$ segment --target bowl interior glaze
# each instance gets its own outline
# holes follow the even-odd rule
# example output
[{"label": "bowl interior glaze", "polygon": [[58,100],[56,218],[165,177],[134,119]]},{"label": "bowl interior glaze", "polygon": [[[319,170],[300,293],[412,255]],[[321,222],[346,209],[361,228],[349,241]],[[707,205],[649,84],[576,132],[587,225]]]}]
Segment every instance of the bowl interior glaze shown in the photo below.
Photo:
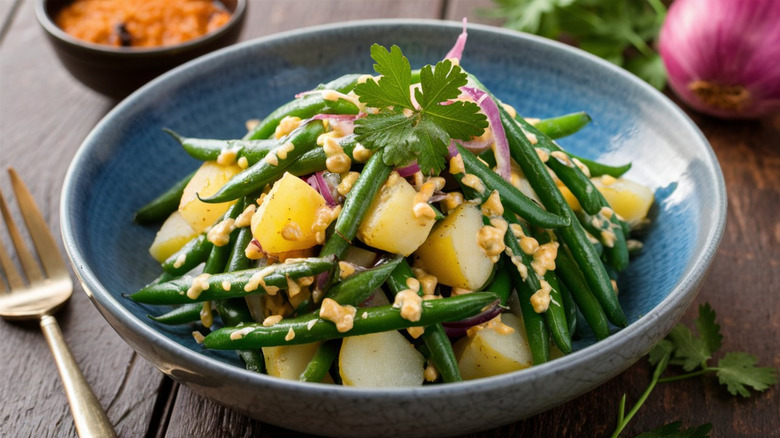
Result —
[{"label": "bowl interior glaze", "polygon": [[[134,211],[197,166],[162,129],[166,127],[191,137],[238,138],[245,133],[245,120],[262,117],[300,92],[349,72],[373,72],[369,51],[371,43],[400,46],[414,68],[442,59],[460,32],[460,23],[425,21],[379,21],[337,24],[287,33],[240,44],[208,55],[161,76],[123,101],[95,127],[80,149],[66,177],[61,212],[65,244],[76,271],[101,313],[132,347],[160,369],[212,399],[260,419],[289,428],[327,435],[448,435],[494,427],[540,412],[590,390],[630,366],[669,331],[695,296],[719,242],[725,219],[725,190],[718,163],[705,138],[683,112],[661,94],[633,76],[597,58],[555,42],[487,26],[471,25],[461,66],[475,74],[493,93],[528,117],[547,117],[586,110],[595,122],[559,144],[575,153],[613,164],[634,163],[627,177],[649,185],[655,192],[654,224],[644,238],[645,249],[620,276],[620,300],[631,325],[599,343],[584,330],[573,354],[524,371],[465,383],[392,390],[370,390],[290,382],[247,372],[233,352],[204,351],[191,337],[192,328],[159,326],[144,315],[162,313],[162,309],[143,306],[123,297],[154,279],[161,270],[146,252],[157,229],[132,224]],[[438,414],[430,418],[413,414],[424,405]],[[307,422],[295,422],[296,412],[307,414]]]}]

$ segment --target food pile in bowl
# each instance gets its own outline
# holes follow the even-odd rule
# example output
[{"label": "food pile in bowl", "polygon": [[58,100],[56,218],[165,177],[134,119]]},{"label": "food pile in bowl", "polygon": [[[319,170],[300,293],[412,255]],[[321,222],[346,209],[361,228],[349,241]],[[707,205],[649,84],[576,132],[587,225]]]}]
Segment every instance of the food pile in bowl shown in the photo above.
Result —
[{"label": "food pile in bowl", "polygon": [[212,0],[189,0],[172,2],[167,0],[120,1],[102,0],[75,0],[59,11],[56,17],[56,24],[67,33],[82,40],[105,45],[127,47],[151,47],[175,45],[202,36],[219,28],[229,21],[231,13],[222,3]]},{"label": "food pile in bowl", "polygon": [[466,38],[465,30],[446,58],[414,70],[399,47],[371,46],[377,76],[350,73],[299,94],[261,120],[249,122],[244,138],[227,140],[188,137],[185,133],[167,131],[189,155],[203,162],[198,169],[135,213],[140,224],[163,222],[149,251],[161,265],[161,276],[130,296],[134,302],[160,306],[153,320],[166,325],[195,324],[194,339],[206,349],[236,350],[248,369],[287,379],[365,387],[406,387],[490,377],[535,366],[572,352],[575,335],[585,329],[601,340],[628,323],[618,299],[618,275],[642,246],[634,231],[646,227],[654,193],[643,184],[622,177],[631,165],[610,166],[564,151],[555,140],[575,133],[591,122],[588,114],[577,112],[540,120],[522,117],[459,64]]}]

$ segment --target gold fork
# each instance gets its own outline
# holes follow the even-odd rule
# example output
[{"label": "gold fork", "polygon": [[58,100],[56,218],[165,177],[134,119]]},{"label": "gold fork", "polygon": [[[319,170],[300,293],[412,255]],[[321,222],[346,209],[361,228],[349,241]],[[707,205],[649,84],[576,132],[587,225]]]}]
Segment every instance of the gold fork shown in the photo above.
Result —
[{"label": "gold fork", "polygon": [[4,197],[0,190],[0,209],[28,282],[26,285],[4,248],[0,244],[0,267],[8,282],[9,290],[0,277],[0,316],[13,320],[38,319],[53,355],[65,389],[78,434],[83,437],[114,437],[115,433],[109,420],[80,370],[65,341],[56,319],[52,316],[71,296],[73,289],[72,281],[54,240],[28,189],[12,167],[8,170],[19,207],[45,273],[41,269],[25,243],[12,219]]}]

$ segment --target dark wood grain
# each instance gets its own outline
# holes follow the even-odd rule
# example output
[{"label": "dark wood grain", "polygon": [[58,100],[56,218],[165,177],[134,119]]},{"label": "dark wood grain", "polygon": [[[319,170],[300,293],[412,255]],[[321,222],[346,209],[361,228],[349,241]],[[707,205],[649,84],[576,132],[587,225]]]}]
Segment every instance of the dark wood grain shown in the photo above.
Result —
[{"label": "dark wood grain", "polygon": [[[5,168],[13,165],[28,184],[52,231],[59,230],[59,194],[68,164],[89,131],[114,103],[82,86],[69,76],[54,56],[34,18],[32,0],[22,2],[0,48],[0,183],[7,197],[11,193]],[[163,376],[135,354],[102,318],[77,283],[71,302],[56,316],[76,359],[121,436],[144,436]],[[37,436],[75,436],[75,431],[60,379],[45,340],[37,327],[4,322],[0,323],[0,390],[3,400],[0,410],[0,436],[16,437]]]},{"label": "dark wood grain", "polygon": [[[717,312],[724,335],[723,351],[738,350],[754,353],[762,365],[780,367],[780,116],[761,121],[722,121],[689,112],[711,144],[721,164],[729,195],[728,222],[722,244],[694,307],[682,319],[691,327],[699,304],[708,301]],[[115,102],[93,92],[71,78],[58,62],[35,21],[32,0],[23,0],[0,44],[0,167],[14,166],[28,182],[52,230],[59,229],[59,193],[67,167],[78,146],[95,123],[114,106]],[[121,436],[216,437],[268,437],[301,436],[229,411],[170,381],[133,352],[102,319],[78,284],[72,300],[58,316],[73,352]],[[0,437],[76,436],[61,384],[44,339],[35,327],[0,322]],[[688,426],[712,422],[714,437],[780,437],[780,390],[776,389],[745,399],[730,396],[714,377],[708,376],[659,386],[623,435],[631,436],[678,419]],[[465,16],[473,23],[501,24],[479,12],[492,6],[492,0],[320,0],[316,1],[252,0],[242,40],[306,26],[357,19],[402,17],[460,19]],[[644,359],[622,374],[589,393],[535,417],[468,437],[534,436],[593,437],[608,435],[613,429],[619,399],[625,392],[631,405],[650,380],[651,369]],[[0,0],[0,21],[10,13],[12,0]],[[7,196],[10,192],[7,175],[0,171],[0,185]]]}]

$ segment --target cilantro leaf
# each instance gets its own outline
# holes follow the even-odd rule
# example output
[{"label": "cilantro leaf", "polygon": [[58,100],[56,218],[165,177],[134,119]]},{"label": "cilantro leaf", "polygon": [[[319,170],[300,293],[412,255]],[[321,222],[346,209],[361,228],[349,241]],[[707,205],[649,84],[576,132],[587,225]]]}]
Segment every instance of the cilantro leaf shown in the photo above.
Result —
[{"label": "cilantro leaf", "polygon": [[694,428],[681,429],[682,423],[678,421],[664,425],[655,429],[648,431],[636,436],[635,438],[708,438],[713,425],[709,423]]},{"label": "cilantro leaf", "polygon": [[486,117],[479,112],[479,107],[473,102],[451,101],[461,94],[460,87],[467,85],[468,78],[465,72],[449,60],[440,61],[434,66],[427,65],[421,69],[419,86],[414,89],[414,102],[411,97],[411,68],[408,60],[397,46],[392,46],[390,51],[376,44],[371,47],[372,58],[376,61],[375,70],[382,75],[378,81],[370,79],[354,88],[356,93],[364,104],[379,111],[356,121],[354,131],[359,142],[369,149],[383,149],[383,162],[390,166],[407,165],[415,160],[424,174],[439,173],[446,165],[447,147],[452,139],[465,140],[482,134],[488,125]]},{"label": "cilantro leaf", "polygon": [[371,79],[357,85],[354,92],[359,95],[362,102],[371,107],[378,108],[394,107],[411,108],[412,103],[409,91],[411,80],[411,68],[408,60],[402,53],[398,46],[393,45],[390,51],[378,44],[373,44],[370,49],[372,58],[377,62],[374,67],[377,72],[382,75],[378,82]]},{"label": "cilantro leaf", "polygon": [[449,142],[449,136],[443,129],[431,120],[424,118],[419,121],[414,132],[417,142],[417,146],[420,151],[417,161],[418,166],[424,174],[433,173],[437,174],[444,168],[445,162],[442,158],[447,155],[447,149]]},{"label": "cilantro leaf", "polygon": [[699,315],[695,323],[697,329],[703,340],[706,344],[710,354],[712,354],[719,350],[722,344],[722,336],[720,333],[720,325],[716,323],[716,314],[709,304],[710,303],[706,303],[699,306]]},{"label": "cilantro leaf", "polygon": [[665,356],[669,356],[673,353],[675,348],[674,343],[666,339],[662,339],[650,352],[648,358],[651,365],[655,366],[663,360]]},{"label": "cilantro leaf", "polygon": [[689,372],[700,366],[704,366],[711,357],[710,351],[706,343],[700,338],[694,336],[690,329],[680,324],[673,328],[668,337],[675,344],[674,358],[670,363],[682,366],[684,370]]},{"label": "cilantro leaf", "polygon": [[720,383],[726,385],[729,392],[733,395],[741,394],[744,397],[749,397],[750,393],[746,387],[750,387],[758,391],[763,391],[777,383],[777,370],[770,367],[756,367],[757,360],[755,356],[746,353],[738,352],[731,352],[726,354],[723,358],[719,360],[717,368],[717,374]]}]

